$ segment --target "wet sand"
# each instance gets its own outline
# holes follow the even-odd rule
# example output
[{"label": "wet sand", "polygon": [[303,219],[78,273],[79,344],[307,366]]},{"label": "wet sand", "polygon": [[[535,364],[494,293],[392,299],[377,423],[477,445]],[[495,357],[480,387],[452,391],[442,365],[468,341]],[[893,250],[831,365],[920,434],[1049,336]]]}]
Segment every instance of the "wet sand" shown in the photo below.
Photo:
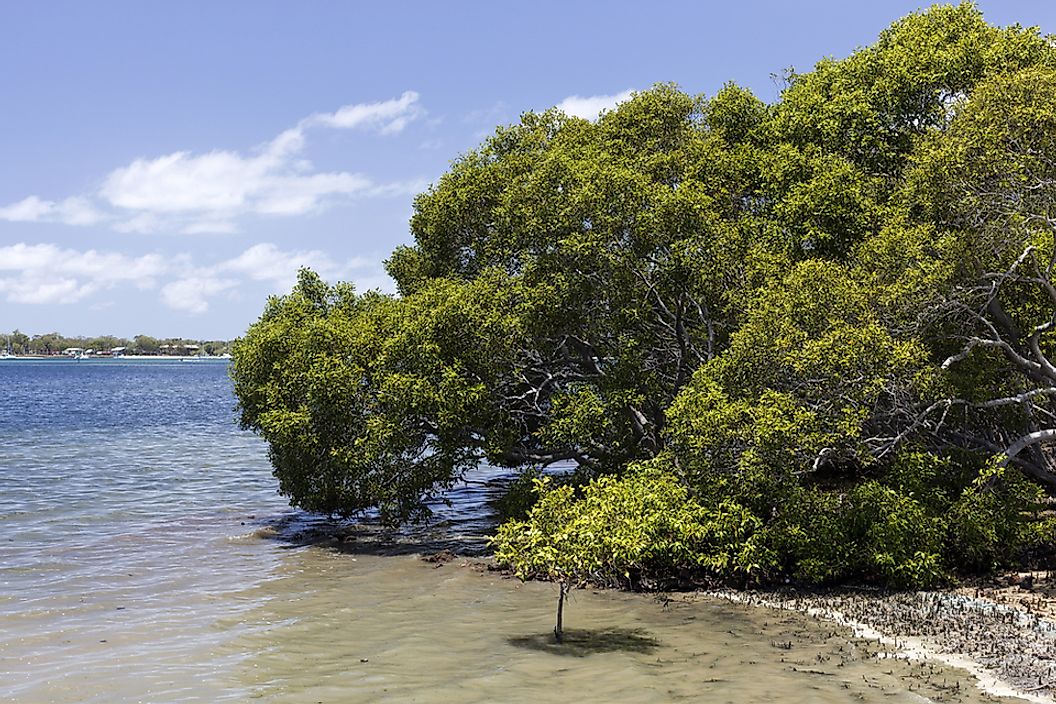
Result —
[{"label": "wet sand", "polygon": [[872,644],[879,658],[944,664],[965,671],[981,690],[997,696],[1012,696],[1029,701],[1044,703],[1056,702],[1056,602],[1049,573],[1034,573],[1024,587],[1018,578],[993,583],[970,585],[946,592],[881,593],[868,590],[847,590],[824,593],[715,591],[701,594],[706,598],[719,598],[753,607],[800,613],[850,629],[861,641]]},{"label": "wet sand", "polygon": [[770,701],[795,702],[976,702],[995,701],[975,688],[971,678],[959,670],[925,663],[877,659],[875,645],[802,614],[748,608],[719,599],[659,600],[649,595],[589,590],[575,590],[566,612],[567,642],[557,646],[552,637],[556,587],[545,583],[521,583],[489,568],[489,561],[469,557],[429,563],[417,555],[385,555],[317,547],[295,552],[284,566],[283,574],[245,595],[258,604],[240,624],[249,631],[230,645],[235,652],[255,653],[237,668],[241,688],[268,702],[488,702],[497,701],[568,702]]},{"label": "wet sand", "polygon": [[[819,593],[788,591],[750,592],[726,590],[653,596],[635,595],[641,598],[658,598],[665,608],[679,608],[691,603],[714,606],[717,599],[742,606],[745,621],[758,625],[758,612],[793,612],[807,618],[797,636],[812,642],[810,624],[819,629],[839,627],[827,636],[836,641],[835,650],[815,653],[815,665],[802,661],[789,666],[815,676],[838,676],[840,671],[821,667],[839,653],[838,669],[847,666],[845,644],[855,649],[855,657],[882,663],[899,662],[918,666],[899,675],[910,683],[897,687],[875,684],[888,697],[906,689],[936,701],[949,701],[967,687],[992,697],[1051,703],[1056,692],[1056,582],[1048,572],[1010,575],[944,592],[886,593],[867,588]],[[371,529],[321,529],[301,533],[296,540],[325,546],[334,551],[355,553],[366,548],[384,554],[445,548],[422,559],[440,568],[449,561],[479,571],[497,572],[517,584],[506,571],[496,569],[492,561],[458,557],[467,546],[444,542],[418,543],[413,535],[384,538]],[[771,642],[774,647],[793,649],[795,639]],[[764,627],[755,635],[764,635],[771,619],[764,617]],[[560,648],[540,635],[552,652]]]}]

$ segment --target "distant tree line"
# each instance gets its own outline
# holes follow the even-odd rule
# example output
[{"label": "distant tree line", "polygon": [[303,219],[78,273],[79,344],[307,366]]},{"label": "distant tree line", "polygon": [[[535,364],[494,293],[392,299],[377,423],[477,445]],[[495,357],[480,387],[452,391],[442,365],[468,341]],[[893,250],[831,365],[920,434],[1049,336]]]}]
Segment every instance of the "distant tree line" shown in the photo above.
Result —
[{"label": "distant tree line", "polygon": [[46,333],[31,336],[16,329],[0,338],[0,348],[16,355],[39,355],[43,356],[58,355],[70,348],[79,348],[97,353],[108,353],[118,348],[124,348],[121,353],[127,355],[177,355],[200,354],[215,356],[229,353],[232,342],[225,340],[195,340],[187,338],[157,338],[146,335],[137,335],[131,339],[109,335],[92,337],[63,335],[57,332]]}]

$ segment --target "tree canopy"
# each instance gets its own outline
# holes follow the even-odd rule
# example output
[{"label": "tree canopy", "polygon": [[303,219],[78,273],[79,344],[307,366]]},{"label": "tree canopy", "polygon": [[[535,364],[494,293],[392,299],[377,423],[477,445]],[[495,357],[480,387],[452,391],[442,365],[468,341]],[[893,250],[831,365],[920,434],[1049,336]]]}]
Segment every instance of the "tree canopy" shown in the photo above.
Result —
[{"label": "tree canopy", "polygon": [[[411,223],[414,245],[398,248],[386,264],[400,295],[356,294],[348,284],[329,285],[305,270],[291,295],[271,298],[261,318],[234,347],[234,377],[244,425],[267,438],[281,490],[301,507],[345,515],[376,506],[393,523],[421,515],[426,497],[453,484],[478,461],[524,470],[572,462],[580,491],[540,484],[536,509],[499,531],[498,554],[520,570],[574,579],[690,568],[721,577],[764,580],[784,575],[815,582],[864,577],[901,585],[935,583],[959,566],[986,568],[1027,558],[1053,539],[1052,524],[1032,519],[1056,484],[1050,441],[1056,440],[1056,367],[1051,361],[1056,335],[1056,44],[1033,28],[989,26],[973,5],[936,6],[895,23],[871,46],[790,77],[778,102],[769,105],[732,83],[710,97],[692,96],[667,83],[639,93],[593,122],[549,110],[500,128],[417,198]],[[591,522],[610,527],[639,519],[634,550],[593,543]],[[677,519],[652,521],[642,491],[682,503]],[[563,556],[541,539],[570,530]]]}]

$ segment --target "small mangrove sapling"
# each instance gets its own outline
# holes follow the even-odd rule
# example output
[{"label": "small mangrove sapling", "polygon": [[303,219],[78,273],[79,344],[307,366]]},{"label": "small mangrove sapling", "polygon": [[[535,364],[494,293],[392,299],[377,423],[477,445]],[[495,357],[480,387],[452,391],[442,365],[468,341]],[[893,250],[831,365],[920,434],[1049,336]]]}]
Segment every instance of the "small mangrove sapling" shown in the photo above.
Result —
[{"label": "small mangrove sapling", "polygon": [[555,639],[559,644],[563,639],[563,609],[569,589],[589,583],[605,586],[636,587],[640,576],[652,570],[752,571],[757,565],[745,563],[754,553],[743,546],[750,545],[758,524],[742,507],[725,503],[717,509],[704,509],[689,495],[686,488],[654,462],[635,465],[625,477],[600,476],[578,490],[545,476],[534,481],[539,498],[524,521],[511,521],[501,525],[493,541],[498,562],[510,566],[521,579],[542,578],[556,582],[559,588]]}]

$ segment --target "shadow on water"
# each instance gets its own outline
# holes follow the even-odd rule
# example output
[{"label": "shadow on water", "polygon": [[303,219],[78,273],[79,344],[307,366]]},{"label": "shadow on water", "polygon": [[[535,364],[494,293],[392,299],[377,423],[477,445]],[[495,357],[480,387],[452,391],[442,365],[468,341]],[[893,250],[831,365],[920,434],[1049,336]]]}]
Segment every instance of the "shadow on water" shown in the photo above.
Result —
[{"label": "shadow on water", "polygon": [[281,549],[290,550],[311,547],[351,555],[368,555],[386,557],[418,555],[450,554],[454,556],[480,556],[488,553],[487,535],[483,532],[478,536],[452,535],[434,523],[393,530],[368,520],[354,522],[335,520],[309,514],[299,514],[260,521],[255,535],[264,539],[276,541]]},{"label": "shadow on water", "polygon": [[641,629],[610,628],[597,630],[573,629],[564,630],[563,643],[556,643],[553,633],[520,636],[508,638],[507,642],[515,647],[562,656],[583,657],[600,653],[619,652],[650,653],[659,647],[660,642]]},{"label": "shadow on water", "polygon": [[384,556],[451,554],[461,556],[481,556],[491,553],[487,538],[494,533],[498,520],[494,507],[496,499],[503,494],[514,476],[510,471],[483,466],[442,496],[428,503],[432,515],[428,519],[396,529],[386,528],[374,513],[369,512],[354,521],[332,519],[327,516],[300,511],[257,520],[257,536],[279,542],[285,550],[312,546],[348,554],[360,554]]}]

